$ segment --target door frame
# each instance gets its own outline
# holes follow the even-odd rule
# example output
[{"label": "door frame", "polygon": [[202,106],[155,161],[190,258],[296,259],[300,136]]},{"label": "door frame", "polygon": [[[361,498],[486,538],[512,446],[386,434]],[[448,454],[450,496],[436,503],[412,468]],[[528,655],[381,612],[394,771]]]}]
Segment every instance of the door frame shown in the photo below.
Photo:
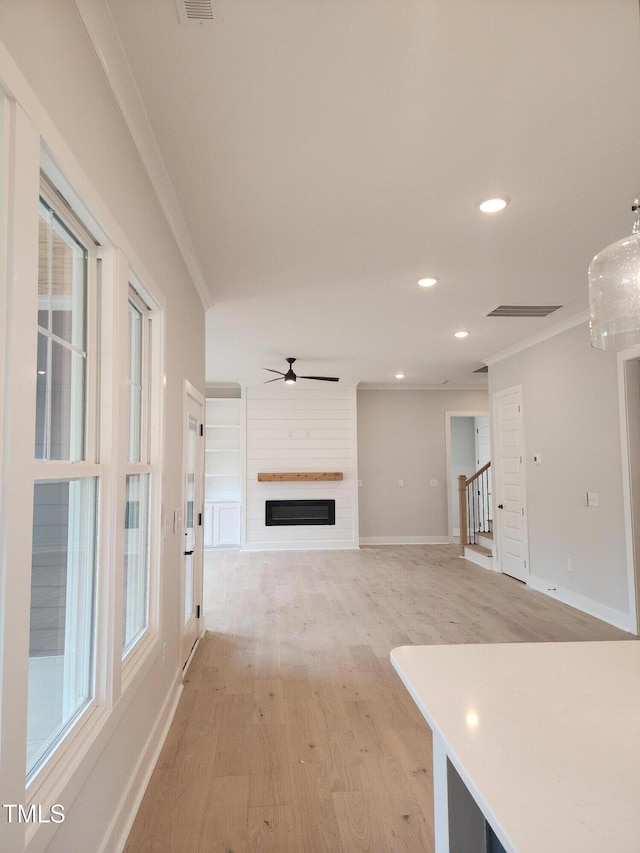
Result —
[{"label": "door frame", "polygon": [[469,418],[480,417],[489,417],[490,435],[491,437],[491,418],[490,414],[487,410],[481,411],[449,411],[445,412],[445,445],[446,467],[447,503],[447,513],[448,535],[449,543],[453,544],[460,539],[454,537],[451,507],[453,497],[452,492],[453,486],[451,482],[452,476],[452,462],[451,419],[458,417],[465,417]]},{"label": "door frame", "polygon": [[[623,500],[625,535],[625,548],[626,552],[629,619],[629,630],[640,633],[640,552],[636,558],[636,547],[634,541],[634,504],[631,483],[631,456],[629,426],[629,402],[626,378],[627,364],[632,361],[640,361],[640,346],[636,346],[617,353],[620,426]],[[640,494],[636,500],[637,505],[636,514],[640,512]]]},{"label": "door frame", "polygon": [[[183,409],[182,424],[183,446],[181,500],[180,551],[180,662],[185,673],[202,633],[201,627],[204,622],[202,618],[203,584],[203,526],[194,522],[198,515],[204,512],[204,437],[199,434],[203,430],[205,397],[185,378],[183,392]],[[193,601],[195,628],[195,641],[186,643],[186,637],[193,632],[191,619],[185,623],[184,618],[186,587],[186,566],[183,537],[186,533],[186,519],[185,514],[187,498],[186,477],[188,462],[189,419],[194,403],[199,412],[198,420],[203,429],[198,431],[196,449],[196,467],[194,513],[193,595]],[[198,617],[198,606],[201,610]]]},{"label": "door frame", "polygon": [[518,393],[520,409],[520,436],[521,466],[520,471],[521,503],[524,511],[523,542],[523,549],[527,579],[515,578],[527,584],[531,574],[529,549],[527,495],[526,486],[526,454],[524,436],[524,415],[523,388],[522,383],[493,392],[491,402],[491,451],[493,475],[492,482],[493,490],[494,548],[495,569],[503,574],[502,560],[503,516],[498,510],[498,505],[502,500],[503,484],[501,465],[499,467],[497,454],[499,422],[498,413],[498,403],[500,398]]}]

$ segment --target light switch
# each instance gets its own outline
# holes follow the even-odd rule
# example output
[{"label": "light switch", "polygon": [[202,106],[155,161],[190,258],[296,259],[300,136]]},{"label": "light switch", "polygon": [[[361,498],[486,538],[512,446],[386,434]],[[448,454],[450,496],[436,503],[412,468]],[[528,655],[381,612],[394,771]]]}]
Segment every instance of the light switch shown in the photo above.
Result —
[{"label": "light switch", "polygon": [[588,492],[587,495],[588,502],[588,506],[595,507],[599,507],[599,497],[598,493]]},{"label": "light switch", "polygon": [[173,517],[173,533],[179,533],[182,529],[183,516],[181,510],[174,510]]},{"label": "light switch", "polygon": [[362,480],[359,479],[358,482],[358,487],[362,487]]},{"label": "light switch", "polygon": [[542,460],[541,454],[534,454],[533,459],[534,464],[540,465]]},{"label": "light switch", "polygon": [[436,479],[431,479],[430,482],[430,486],[433,487],[437,487],[438,485],[438,480]]},{"label": "light switch", "polygon": [[404,485],[404,480],[400,479],[398,482],[398,486],[400,487],[403,487]]}]

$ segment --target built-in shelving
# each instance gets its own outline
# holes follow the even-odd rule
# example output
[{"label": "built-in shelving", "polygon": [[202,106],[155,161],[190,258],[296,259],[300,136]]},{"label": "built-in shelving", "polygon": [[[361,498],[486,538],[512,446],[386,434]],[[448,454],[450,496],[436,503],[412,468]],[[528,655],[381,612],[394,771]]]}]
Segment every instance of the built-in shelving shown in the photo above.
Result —
[{"label": "built-in shelving", "polygon": [[242,459],[241,436],[241,412],[242,400],[238,398],[208,398],[206,402],[205,447],[205,544],[211,547],[240,545],[240,519]]}]

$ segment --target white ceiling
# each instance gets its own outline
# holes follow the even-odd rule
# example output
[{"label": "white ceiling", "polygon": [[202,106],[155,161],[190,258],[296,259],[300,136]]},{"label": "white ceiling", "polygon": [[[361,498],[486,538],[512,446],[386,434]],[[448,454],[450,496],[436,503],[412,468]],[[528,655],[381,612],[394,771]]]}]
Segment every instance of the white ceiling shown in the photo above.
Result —
[{"label": "white ceiling", "polygon": [[[297,356],[299,373],[339,375],[344,383],[394,383],[393,375],[402,369],[409,385],[483,387],[487,377],[472,374],[482,359],[584,311],[588,304],[586,270],[593,254],[631,231],[630,205],[640,186],[640,25],[636,0],[213,0],[224,22],[211,26],[180,24],[174,0],[106,0],[184,218],[214,306],[208,313],[207,381],[255,384],[268,378],[261,367],[283,368],[285,356]],[[483,316],[498,303],[554,303],[566,306],[547,319],[494,319]],[[477,210],[479,200],[502,193],[512,200],[505,212],[488,217]],[[441,278],[435,289],[418,289],[415,280],[429,274]],[[466,340],[453,339],[460,327],[471,332]]]}]

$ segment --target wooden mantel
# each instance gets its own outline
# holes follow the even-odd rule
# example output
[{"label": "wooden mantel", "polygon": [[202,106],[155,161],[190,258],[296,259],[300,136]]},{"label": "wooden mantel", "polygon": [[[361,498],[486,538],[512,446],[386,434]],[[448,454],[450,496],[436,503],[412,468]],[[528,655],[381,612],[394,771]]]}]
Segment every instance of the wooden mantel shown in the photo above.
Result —
[{"label": "wooden mantel", "polygon": [[339,481],[343,480],[343,472],[262,472],[257,475],[258,481],[263,482],[288,481]]}]

